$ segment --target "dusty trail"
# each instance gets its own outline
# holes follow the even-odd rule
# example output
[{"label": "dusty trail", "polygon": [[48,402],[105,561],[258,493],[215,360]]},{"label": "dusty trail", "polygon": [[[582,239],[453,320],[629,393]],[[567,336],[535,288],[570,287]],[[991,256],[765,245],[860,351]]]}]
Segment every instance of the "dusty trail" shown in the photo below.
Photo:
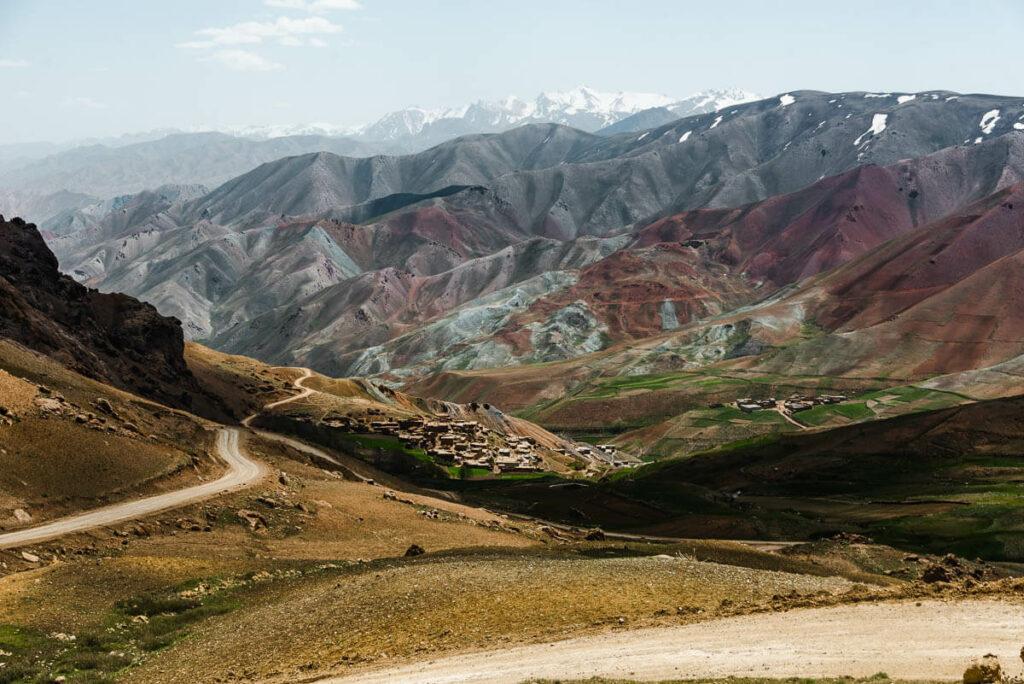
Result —
[{"label": "dusty trail", "polygon": [[241,421],[242,425],[248,428],[253,419],[266,410],[309,397],[317,391],[304,386],[303,382],[313,376],[312,370],[308,368],[297,368],[303,372],[300,377],[293,381],[293,386],[301,391],[297,394],[265,405],[258,411],[250,415]]},{"label": "dusty trail", "polygon": [[61,536],[144,517],[161,511],[186,505],[245,487],[260,479],[265,469],[259,462],[249,459],[239,447],[239,430],[232,428],[221,428],[218,433],[216,443],[217,452],[227,465],[227,471],[217,480],[176,491],[112,505],[56,520],[49,523],[0,535],[0,548],[10,548],[50,540]]},{"label": "dusty trail", "polygon": [[[251,427],[251,422],[260,412],[256,412],[241,422],[256,434],[266,439],[282,443],[316,458],[342,468],[347,475],[365,482],[370,479],[359,473],[326,452],[299,440],[276,433]],[[265,405],[261,411],[276,407],[308,397],[318,391],[304,386],[303,382],[313,376],[312,370],[302,367],[303,375],[295,380],[292,384],[301,392],[290,397]]]},{"label": "dusty trail", "polygon": [[[170,509],[180,507],[243,488],[259,480],[267,470],[262,464],[246,456],[239,447],[239,429],[226,427],[219,430],[216,442],[216,450],[227,466],[227,470],[218,480],[175,491],[112,505],[63,518],[38,526],[0,534],[0,549],[22,546],[54,539],[65,535],[141,518]],[[306,397],[316,391],[303,387],[302,381],[312,376],[312,370],[302,369],[304,374],[293,383],[300,390],[300,394],[263,406],[264,410]],[[243,419],[242,424],[247,427],[257,413]],[[321,452],[321,457],[334,460]],[[281,441],[293,441],[281,437]]]},{"label": "dusty trail", "polygon": [[775,409],[785,420],[796,427],[801,430],[808,430],[809,427],[795,420],[792,416],[788,409],[785,408],[784,402],[778,401],[776,404]]},{"label": "dusty trail", "polygon": [[870,676],[882,670],[895,679],[959,680],[968,662],[985,653],[995,653],[1012,676],[1020,673],[1020,648],[1024,638],[1024,604],[982,599],[948,603],[931,599],[918,606],[914,602],[853,605],[726,618],[692,625],[617,632],[489,652],[458,655],[391,669],[321,680],[319,684],[375,684],[395,681],[412,684],[516,683],[535,678],[566,679],[602,677],[648,680],[736,676],[779,677]]}]

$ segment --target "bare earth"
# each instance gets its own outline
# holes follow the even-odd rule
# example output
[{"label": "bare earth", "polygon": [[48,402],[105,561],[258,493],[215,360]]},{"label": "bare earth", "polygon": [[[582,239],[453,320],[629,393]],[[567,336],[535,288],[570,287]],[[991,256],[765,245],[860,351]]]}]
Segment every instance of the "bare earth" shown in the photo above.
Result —
[{"label": "bare earth", "polygon": [[684,626],[618,632],[490,652],[459,655],[398,668],[324,680],[320,684],[399,682],[429,684],[520,682],[533,678],[570,679],[596,676],[642,680],[745,676],[778,677],[870,676],[881,671],[894,678],[913,679],[959,680],[971,659],[994,652],[1011,674],[1020,674],[1020,652],[1024,637],[1024,607],[1018,603],[982,600],[951,602],[928,600],[917,606],[914,602],[871,604],[810,609],[735,617]]},{"label": "bare earth", "polygon": [[[227,472],[215,481],[163,494],[105,507],[57,520],[47,524],[0,535],[0,549],[16,547],[49,540],[73,533],[144,517],[162,511],[187,505],[248,486],[259,480],[265,474],[265,466],[247,457],[239,447],[239,430],[231,428],[221,428],[218,434],[216,443],[218,453],[228,467]],[[303,375],[294,381],[294,386],[301,391],[296,395],[268,404],[265,409],[289,403],[310,395],[314,390],[303,387],[302,381],[312,376],[312,371],[303,368]],[[247,427],[256,413],[241,422]]]},{"label": "bare earth", "polygon": [[227,471],[217,480],[175,491],[122,503],[59,519],[47,524],[0,535],[0,549],[15,547],[48,540],[69,534],[138,518],[203,500],[250,485],[262,477],[265,470],[263,466],[245,456],[239,447],[239,430],[231,428],[222,428],[218,434],[216,443],[218,453],[228,467]]}]

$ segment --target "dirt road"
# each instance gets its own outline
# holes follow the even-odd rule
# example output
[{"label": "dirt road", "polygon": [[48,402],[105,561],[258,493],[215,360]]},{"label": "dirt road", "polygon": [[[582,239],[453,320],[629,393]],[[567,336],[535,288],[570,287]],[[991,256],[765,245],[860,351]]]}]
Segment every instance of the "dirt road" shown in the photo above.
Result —
[{"label": "dirt road", "polygon": [[303,382],[313,376],[312,370],[308,368],[301,368],[303,374],[293,382],[293,386],[301,391],[298,394],[264,405],[261,410],[245,418],[242,422],[242,426],[249,427],[252,420],[262,412],[272,408],[296,401],[308,397],[317,391],[304,386]]},{"label": "dirt road", "polygon": [[516,683],[535,678],[567,679],[599,676],[643,680],[739,676],[760,677],[869,676],[884,670],[891,678],[959,680],[971,659],[994,652],[1011,675],[1021,673],[1020,649],[1024,639],[1024,604],[983,600],[948,602],[929,600],[917,606],[913,602],[852,605],[727,618],[693,625],[621,631],[558,642],[448,657],[398,668],[324,680],[320,684],[372,684],[390,682],[429,684],[484,683]]},{"label": "dirt road", "polygon": [[217,452],[227,465],[227,471],[217,480],[176,491],[112,505],[64,518],[45,524],[0,535],[0,548],[10,548],[50,540],[64,535],[144,517],[161,511],[186,505],[244,487],[258,480],[265,470],[262,465],[244,455],[239,446],[239,430],[232,428],[221,428],[218,433],[216,443]]},{"label": "dirt road", "polygon": [[787,421],[801,430],[808,430],[807,426],[795,420],[792,416],[790,412],[785,406],[785,402],[781,400],[776,402],[775,410]]},{"label": "dirt road", "polygon": [[[232,428],[220,428],[216,442],[217,452],[227,466],[227,470],[218,480],[176,491],[112,505],[56,520],[49,523],[0,535],[0,549],[16,547],[50,540],[65,535],[145,517],[158,512],[191,504],[247,486],[258,480],[265,471],[264,466],[244,455],[239,446],[239,430]],[[294,386],[300,390],[299,394],[265,405],[263,410],[301,399],[312,394],[315,390],[304,387],[301,382],[313,376],[312,370],[304,368],[302,376],[294,381]],[[241,422],[246,428],[257,414],[253,414]],[[318,452],[322,457],[332,460],[328,455]],[[266,436],[278,437],[269,433],[262,433]],[[285,438],[279,438],[283,441],[293,442]]]}]

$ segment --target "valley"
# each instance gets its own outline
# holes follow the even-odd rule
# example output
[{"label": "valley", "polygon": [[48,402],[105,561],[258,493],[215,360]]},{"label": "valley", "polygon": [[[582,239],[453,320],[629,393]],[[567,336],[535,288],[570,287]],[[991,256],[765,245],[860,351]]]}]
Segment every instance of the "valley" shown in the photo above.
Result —
[{"label": "valley", "polygon": [[38,208],[38,224],[0,217],[0,682],[151,682],[534,681],[779,680],[951,681],[985,652],[997,653],[1008,676],[1017,676],[1024,581],[1021,260],[1024,249],[1024,105],[1019,97],[932,90],[913,93],[790,91],[761,99],[739,90],[681,99],[580,90],[444,110],[406,109],[352,133],[174,134],[0,164],[0,206]]}]

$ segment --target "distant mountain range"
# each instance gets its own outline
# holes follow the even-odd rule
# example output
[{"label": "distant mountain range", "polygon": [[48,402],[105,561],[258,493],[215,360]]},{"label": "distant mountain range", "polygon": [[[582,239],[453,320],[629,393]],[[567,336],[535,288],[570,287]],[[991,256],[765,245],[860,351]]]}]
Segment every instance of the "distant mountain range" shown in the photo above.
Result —
[{"label": "distant mountain range", "polygon": [[320,123],[292,125],[231,127],[218,131],[163,130],[59,145],[50,143],[0,145],[0,213],[30,215],[40,222],[50,219],[57,211],[169,184],[199,184],[214,187],[261,164],[290,155],[324,151],[356,157],[417,152],[463,135],[501,132],[530,123],[558,123],[591,133],[603,129],[613,133],[644,126],[647,121],[659,123],[756,99],[756,95],[740,90],[708,90],[680,100],[660,95],[637,93],[605,93],[582,87],[566,92],[545,93],[528,102],[512,96],[497,102],[480,101],[463,107],[431,110],[411,108],[389,113],[370,125],[349,127]]},{"label": "distant mountain range", "polygon": [[352,131],[351,135],[365,141],[396,142],[421,146],[441,142],[458,136],[480,133],[499,132],[530,123],[557,123],[592,133],[607,128],[635,115],[653,110],[670,112],[675,119],[759,99],[757,95],[739,90],[707,90],[682,99],[647,93],[605,93],[582,86],[570,91],[543,93],[531,101],[510,97],[495,102],[481,101],[463,107],[433,110],[410,108],[390,113],[371,125]]},{"label": "distant mountain range", "polygon": [[[672,331],[755,304],[805,280],[870,254],[891,239],[958,213],[1024,179],[1024,107],[1020,98],[932,91],[914,94],[794,92],[684,118],[640,132],[599,135],[556,124],[530,124],[497,134],[464,136],[413,155],[354,158],[323,152],[286,157],[260,166],[208,192],[196,186],[163,188],[120,199],[114,205],[64,212],[45,224],[48,239],[64,269],[86,285],[133,294],[183,321],[187,335],[223,350],[281,363],[308,365],[335,375],[382,375],[395,380],[449,371],[564,359]],[[740,333],[715,329],[685,363],[765,349],[784,339],[747,321],[742,344],[729,342]]]}]

